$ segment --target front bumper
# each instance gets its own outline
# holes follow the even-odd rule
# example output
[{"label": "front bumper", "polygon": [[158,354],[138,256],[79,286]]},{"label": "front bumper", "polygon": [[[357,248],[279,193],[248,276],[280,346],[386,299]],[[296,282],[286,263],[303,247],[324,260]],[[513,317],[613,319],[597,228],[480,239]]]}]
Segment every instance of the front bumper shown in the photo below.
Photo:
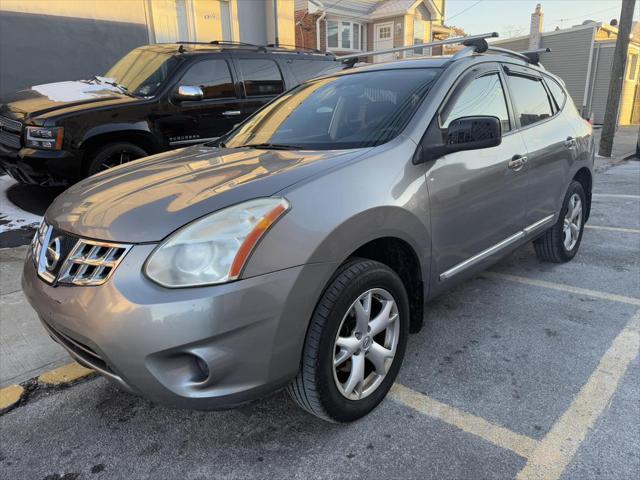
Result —
[{"label": "front bumper", "polygon": [[94,369],[127,390],[163,404],[175,407],[203,409],[226,408],[252,400],[287,384],[297,373],[308,322],[323,287],[337,266],[333,264],[313,264],[295,267],[218,286],[180,289],[166,289],[152,283],[142,274],[141,266],[155,245],[137,245],[131,249],[108,282],[100,286],[50,286],[38,277],[30,257],[25,261],[22,283],[24,292],[52,337],[81,363]]},{"label": "front bumper", "polygon": [[31,148],[23,148],[19,150],[13,150],[0,143],[0,171],[9,175],[21,183],[46,186],[65,186],[81,178],[81,160],[71,152],[63,150],[55,151],[39,150]]}]

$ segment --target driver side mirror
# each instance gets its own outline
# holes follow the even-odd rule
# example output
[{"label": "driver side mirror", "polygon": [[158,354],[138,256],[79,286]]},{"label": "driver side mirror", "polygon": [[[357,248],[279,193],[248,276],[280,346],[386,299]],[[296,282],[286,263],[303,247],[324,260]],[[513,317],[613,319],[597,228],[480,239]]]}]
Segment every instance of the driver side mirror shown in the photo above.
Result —
[{"label": "driver side mirror", "polygon": [[174,99],[181,101],[198,101],[203,99],[204,94],[202,88],[197,86],[180,85],[174,95]]},{"label": "driver side mirror", "polygon": [[422,153],[423,161],[436,159],[444,155],[460,151],[481,149],[497,146],[501,144],[501,123],[498,117],[492,116],[470,116],[456,119],[452,121],[447,129],[441,131],[444,143],[437,145],[425,145]]}]

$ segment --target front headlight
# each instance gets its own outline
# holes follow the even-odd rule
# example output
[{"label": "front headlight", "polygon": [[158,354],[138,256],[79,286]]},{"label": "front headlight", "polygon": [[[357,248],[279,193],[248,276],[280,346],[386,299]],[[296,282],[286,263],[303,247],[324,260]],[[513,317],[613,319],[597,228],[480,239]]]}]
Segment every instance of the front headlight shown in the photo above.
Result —
[{"label": "front headlight", "polygon": [[256,244],[264,234],[291,206],[285,198],[260,198],[229,207],[190,223],[173,234],[157,248],[149,257],[144,268],[146,275],[155,282],[168,288],[190,287],[217,284],[237,279]]},{"label": "front headlight", "polygon": [[32,148],[48,150],[59,150],[62,148],[64,133],[63,127],[36,127],[28,126],[26,129],[26,146]]}]

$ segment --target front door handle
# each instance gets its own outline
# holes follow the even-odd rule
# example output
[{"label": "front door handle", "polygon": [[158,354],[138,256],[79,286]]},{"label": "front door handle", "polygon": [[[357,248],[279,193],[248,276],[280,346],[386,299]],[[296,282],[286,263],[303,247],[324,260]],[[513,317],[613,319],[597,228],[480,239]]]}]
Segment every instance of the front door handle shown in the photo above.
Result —
[{"label": "front door handle", "polygon": [[517,171],[521,170],[524,167],[528,160],[526,156],[518,155],[514,155],[508,164],[508,168]]},{"label": "front door handle", "polygon": [[237,116],[241,115],[241,111],[237,110],[227,110],[222,113],[223,116]]}]

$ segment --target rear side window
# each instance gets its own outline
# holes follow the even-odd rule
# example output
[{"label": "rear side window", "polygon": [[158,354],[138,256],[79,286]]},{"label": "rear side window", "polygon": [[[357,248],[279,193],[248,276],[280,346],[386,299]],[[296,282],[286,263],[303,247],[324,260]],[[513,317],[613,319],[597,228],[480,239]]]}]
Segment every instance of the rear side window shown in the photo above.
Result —
[{"label": "rear side window", "polygon": [[226,61],[221,59],[212,59],[198,62],[189,68],[183,77],[180,83],[181,85],[198,86],[203,90],[203,99],[210,99],[234,97],[236,96],[234,87],[230,72]]},{"label": "rear side window", "polygon": [[247,96],[256,96],[275,95],[284,91],[284,83],[279,69],[275,61],[266,59],[240,59],[238,62],[242,77],[244,81],[244,88]]},{"label": "rear side window", "polygon": [[545,78],[545,82],[549,89],[555,102],[557,109],[560,110],[563,108],[566,98],[566,94],[564,90],[556,81],[549,78]]},{"label": "rear side window", "polygon": [[337,71],[341,69],[341,65],[337,61],[311,60],[291,60],[289,65],[298,83],[302,83],[307,80],[320,75]]},{"label": "rear side window", "polygon": [[552,116],[553,114],[550,101],[541,79],[509,74],[508,78],[511,95],[513,101],[522,127],[534,124]]},{"label": "rear side window", "polygon": [[500,119],[503,133],[510,130],[510,122],[503,88],[498,73],[494,73],[474,79],[460,91],[456,91],[441,113],[440,118],[442,128],[448,128],[449,124],[454,120],[462,117],[475,116],[494,116]]}]

